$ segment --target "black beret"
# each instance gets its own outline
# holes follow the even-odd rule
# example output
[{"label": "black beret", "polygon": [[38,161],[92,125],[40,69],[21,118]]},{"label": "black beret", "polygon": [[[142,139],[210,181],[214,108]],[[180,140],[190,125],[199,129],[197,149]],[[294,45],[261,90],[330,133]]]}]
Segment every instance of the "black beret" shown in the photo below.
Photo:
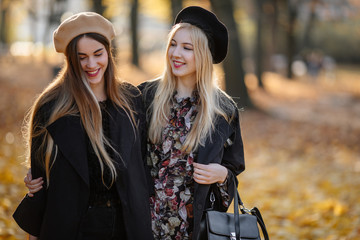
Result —
[{"label": "black beret", "polygon": [[191,6],[181,10],[178,14],[175,19],[174,24],[181,23],[181,22],[188,23],[194,25],[199,28],[204,32],[208,39],[210,50],[215,64],[222,62],[225,58],[227,54],[228,46],[228,32],[226,26],[217,18],[215,14],[203,8],[196,6]]}]

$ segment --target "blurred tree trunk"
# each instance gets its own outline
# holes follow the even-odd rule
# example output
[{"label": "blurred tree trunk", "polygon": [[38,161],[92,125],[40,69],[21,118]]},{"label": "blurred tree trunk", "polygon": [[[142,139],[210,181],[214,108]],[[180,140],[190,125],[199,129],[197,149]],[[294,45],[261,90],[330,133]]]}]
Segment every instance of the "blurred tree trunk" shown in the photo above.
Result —
[{"label": "blurred tree trunk", "polygon": [[278,0],[270,0],[270,1],[273,6],[274,11],[271,20],[271,26],[272,36],[271,41],[273,49],[273,53],[278,53],[278,43],[277,45],[278,40],[277,36],[278,32],[279,21],[278,19],[279,17],[279,13]]},{"label": "blurred tree trunk", "polygon": [[132,57],[132,64],[138,67],[139,67],[139,63],[138,44],[138,0],[132,0],[131,5],[130,17],[131,29],[131,37]]},{"label": "blurred tree trunk", "polygon": [[310,40],[312,30],[315,24],[315,20],[316,14],[315,16],[316,5],[318,4],[318,0],[314,0],[309,3],[310,5],[310,16],[308,21],[305,27],[304,31],[304,35],[302,44],[302,48],[312,48]]},{"label": "blurred tree trunk", "polygon": [[6,46],[7,44],[7,37],[6,39],[8,29],[7,18],[7,12],[10,2],[11,1],[8,1],[0,0],[0,47]]},{"label": "blurred tree trunk", "polygon": [[175,20],[176,16],[180,11],[183,7],[183,0],[171,0],[171,7],[172,19],[172,23]]},{"label": "blurred tree trunk", "polygon": [[262,26],[263,49],[264,53],[263,64],[263,72],[269,70],[274,70],[275,68],[273,60],[274,55],[279,53],[279,46],[278,42],[280,38],[279,37],[279,17],[278,0],[264,0],[263,4],[263,8],[264,16],[262,21],[263,27]]},{"label": "blurred tree trunk", "polygon": [[[59,25],[61,22],[61,18],[62,14],[66,11],[66,0],[52,0],[50,1],[49,2],[49,10],[48,19],[47,30],[46,32],[50,31],[51,27],[54,25]],[[49,35],[47,34],[45,34],[46,36],[44,36],[44,42],[48,41],[47,40],[46,37]]]},{"label": "blurred tree trunk", "polygon": [[263,88],[262,76],[263,70],[263,59],[264,55],[263,46],[263,33],[262,35],[263,29],[263,18],[264,14],[263,9],[264,0],[256,0],[257,18],[257,36],[256,40],[255,59],[255,73],[258,80],[259,87]]},{"label": "blurred tree trunk", "polygon": [[95,12],[101,15],[104,15],[105,7],[103,4],[102,0],[92,0],[93,10]]},{"label": "blurred tree trunk", "polygon": [[237,27],[233,13],[234,11],[232,0],[210,0],[212,7],[214,11],[217,15],[220,20],[227,26],[229,34],[229,50],[226,58],[223,64],[225,75],[226,92],[231,96],[232,96],[237,103],[239,107],[247,107],[251,108],[253,105],[247,91],[245,84],[245,74],[242,63],[243,62],[243,58],[240,39],[238,34]]},{"label": "blurred tree trunk", "polygon": [[287,37],[287,78],[291,79],[293,78],[293,74],[291,68],[292,62],[294,58],[296,48],[295,31],[295,27],[297,16],[297,0],[291,0],[287,2],[288,6],[288,18]]},{"label": "blurred tree trunk", "polygon": [[[49,9],[48,10],[49,14],[48,15],[48,22],[46,26],[46,30],[43,36],[43,42],[45,43],[53,41],[51,40],[53,39],[49,39],[49,34],[46,34],[51,31],[52,26],[58,26],[61,22],[61,18],[62,14],[66,11],[67,0],[51,0],[48,5]],[[58,74],[61,69],[61,65],[54,65],[52,68],[53,77],[54,77]],[[43,51],[43,59],[47,60],[46,55],[46,51]],[[35,11],[34,15],[38,14]]]}]

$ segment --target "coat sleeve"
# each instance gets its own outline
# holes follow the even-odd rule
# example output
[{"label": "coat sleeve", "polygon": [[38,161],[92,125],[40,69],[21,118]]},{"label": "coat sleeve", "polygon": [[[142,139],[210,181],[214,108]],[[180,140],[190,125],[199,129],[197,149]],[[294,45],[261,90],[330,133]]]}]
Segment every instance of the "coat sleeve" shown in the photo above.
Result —
[{"label": "coat sleeve", "polygon": [[[31,143],[31,170],[33,178],[43,177],[44,181],[43,188],[39,192],[35,193],[33,197],[25,196],[15,211],[13,215],[14,219],[20,227],[26,232],[34,236],[39,236],[46,204],[46,180],[44,168],[43,169],[41,162],[44,160],[39,158],[45,154],[38,154],[37,151],[40,145],[45,137],[45,133],[40,135],[32,138]],[[37,112],[34,119],[34,122],[38,122],[40,127],[44,125],[45,112],[43,110]]]},{"label": "coat sleeve", "polygon": [[155,194],[154,189],[154,184],[151,176],[150,169],[147,163],[146,155],[147,149],[147,137],[148,137],[147,133],[148,127],[147,118],[146,113],[147,115],[147,111],[144,93],[144,85],[147,83],[144,83],[138,86],[138,87],[141,92],[141,96],[138,100],[137,108],[139,119],[139,130],[141,137],[141,145],[143,162],[145,170],[146,178],[148,186],[148,191],[150,196],[154,195]]},{"label": "coat sleeve", "polygon": [[144,105],[142,100],[142,96],[138,97],[137,97],[136,101],[135,110],[137,114],[137,125],[140,137],[141,143],[141,148],[143,160],[145,165],[146,165],[146,148],[147,130],[146,121],[145,110]]},{"label": "coat sleeve", "polygon": [[[215,197],[216,208],[220,211],[227,211],[228,206],[224,206],[223,201],[226,200],[229,204],[234,196],[234,184],[238,185],[237,177],[241,172],[245,170],[244,152],[240,126],[239,117],[238,111],[236,111],[235,116],[231,124],[234,130],[231,136],[227,140],[224,146],[224,152],[221,165],[225,166],[228,170],[228,174],[226,186],[225,188],[227,192],[225,200],[223,199],[220,188],[215,184],[212,185],[213,193],[214,191]],[[233,179],[235,179],[235,184],[233,180]]]},{"label": "coat sleeve", "polygon": [[234,131],[230,137],[228,138],[226,143],[224,147],[224,152],[222,161],[222,165],[226,167],[232,172],[235,177],[239,174],[245,170],[244,151],[243,143],[242,139],[240,126],[239,115],[238,111],[236,110],[234,119],[231,123],[232,127],[233,127]]}]

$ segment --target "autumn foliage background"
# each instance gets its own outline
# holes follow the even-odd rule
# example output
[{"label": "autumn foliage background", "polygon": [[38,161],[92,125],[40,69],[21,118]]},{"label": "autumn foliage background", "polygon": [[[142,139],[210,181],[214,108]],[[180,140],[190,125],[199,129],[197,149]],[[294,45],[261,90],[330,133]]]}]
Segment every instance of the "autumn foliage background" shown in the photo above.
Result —
[{"label": "autumn foliage background", "polygon": [[[316,77],[307,74],[289,79],[282,74],[267,70],[262,74],[264,87],[259,88],[255,75],[250,72],[246,73],[245,80],[248,92],[255,107],[241,109],[241,125],[245,149],[246,171],[239,176],[239,191],[246,207],[250,208],[256,206],[261,209],[271,240],[360,240],[360,90],[360,69],[358,63],[337,64],[331,78],[323,68]],[[59,61],[57,56],[50,52],[47,56],[13,56],[8,53],[0,56],[0,239],[9,240],[24,239],[25,235],[10,216],[27,191],[22,181],[28,169],[24,156],[24,142],[21,134],[24,116],[35,98],[52,78],[54,68]],[[140,68],[133,66],[130,62],[129,49],[122,49],[117,55],[119,71],[123,79],[134,84],[153,78],[162,72],[162,52],[142,53],[140,60]],[[215,68],[221,81],[224,74],[220,68]]]}]

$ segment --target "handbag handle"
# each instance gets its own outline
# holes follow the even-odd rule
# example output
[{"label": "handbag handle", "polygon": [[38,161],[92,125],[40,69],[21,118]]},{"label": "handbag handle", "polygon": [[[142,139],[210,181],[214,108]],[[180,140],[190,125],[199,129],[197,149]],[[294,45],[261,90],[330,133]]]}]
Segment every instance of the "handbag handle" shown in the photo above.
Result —
[{"label": "handbag handle", "polygon": [[234,186],[234,214],[235,232],[236,240],[240,240],[240,227],[239,222],[240,224],[239,211],[239,203],[242,203],[240,196],[238,192],[236,182],[234,176],[233,180]]},{"label": "handbag handle", "polygon": [[238,192],[236,183],[235,176],[233,176],[234,190],[234,218],[235,228],[236,240],[240,240],[240,223],[239,210],[239,206],[241,207],[241,211],[245,214],[250,213],[255,216],[256,216],[258,222],[262,230],[265,240],[269,240],[269,238],[264,221],[258,208],[254,207],[253,209],[249,210],[245,208],[240,196],[239,192]]}]

